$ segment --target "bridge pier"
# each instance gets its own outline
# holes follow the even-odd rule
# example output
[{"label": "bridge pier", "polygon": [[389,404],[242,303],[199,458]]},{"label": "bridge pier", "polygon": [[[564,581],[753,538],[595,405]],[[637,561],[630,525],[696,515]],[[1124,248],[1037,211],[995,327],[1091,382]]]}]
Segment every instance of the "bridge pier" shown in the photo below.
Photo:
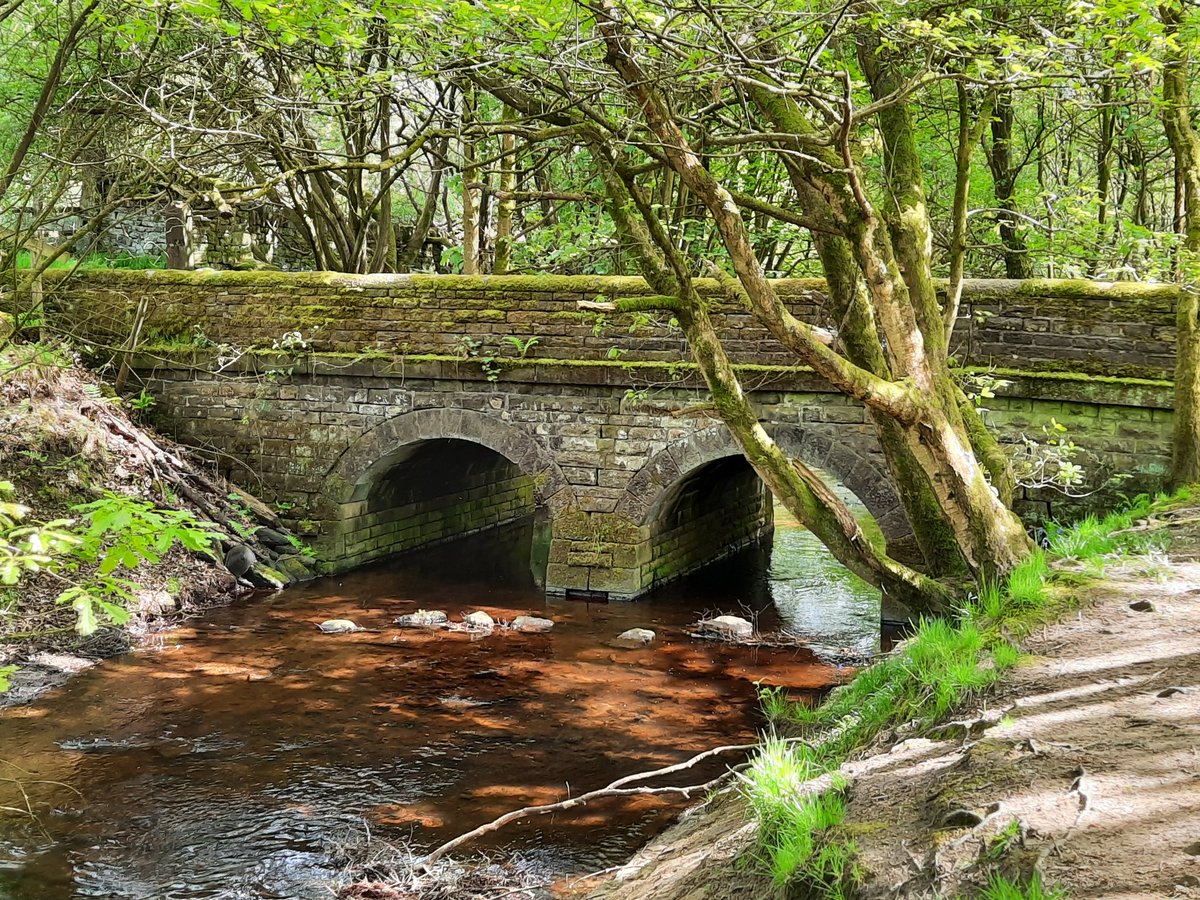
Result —
[{"label": "bridge pier", "polygon": [[639,523],[620,514],[571,511],[555,518],[547,576],[547,593],[559,595],[602,595],[610,599],[629,600],[755,543],[769,540],[773,531],[773,500],[768,490],[742,456],[719,458],[676,482],[653,503]]}]

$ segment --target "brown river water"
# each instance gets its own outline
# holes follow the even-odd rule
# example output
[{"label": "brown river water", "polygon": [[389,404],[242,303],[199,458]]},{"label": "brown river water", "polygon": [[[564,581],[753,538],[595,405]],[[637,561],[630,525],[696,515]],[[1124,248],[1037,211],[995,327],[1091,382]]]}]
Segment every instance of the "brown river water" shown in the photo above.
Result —
[{"label": "brown river water", "polygon": [[[878,598],[844,571],[801,528],[777,527],[774,552],[747,551],[630,604],[545,600],[529,565],[541,542],[532,524],[504,529],[210,613],[77,677],[29,706],[0,713],[0,807],[33,807],[36,818],[0,809],[0,899],[47,900],[66,898],[329,898],[340,874],[330,860],[330,844],[370,834],[425,850],[516,807],[564,799],[633,772],[673,763],[712,746],[751,740],[764,723],[756,698],[756,681],[815,697],[853,673],[836,661],[879,647]],[[593,871],[617,863],[667,824],[680,806],[648,797],[640,802],[605,803],[509,826],[475,848],[502,852],[547,875]],[[395,616],[418,609],[444,609],[453,617],[479,608],[502,620],[527,612],[551,617],[557,626],[546,635],[418,633],[392,627]],[[810,640],[806,648],[754,649],[696,640],[686,627],[704,613],[755,614],[762,630],[785,628]],[[659,639],[644,649],[619,649],[607,643],[631,626],[655,629]],[[315,625],[330,618],[348,618],[379,633],[323,635]],[[722,768],[687,776],[702,781]]]}]

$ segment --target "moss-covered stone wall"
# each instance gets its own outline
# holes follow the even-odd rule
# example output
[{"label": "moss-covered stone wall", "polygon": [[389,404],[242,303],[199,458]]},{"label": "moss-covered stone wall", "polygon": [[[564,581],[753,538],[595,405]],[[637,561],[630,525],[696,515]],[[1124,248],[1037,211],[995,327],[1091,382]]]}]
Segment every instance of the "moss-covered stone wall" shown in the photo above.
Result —
[{"label": "moss-covered stone wall", "polygon": [[[672,363],[691,359],[685,340],[667,313],[603,314],[578,309],[577,302],[651,295],[641,278],[524,276],[341,275],[328,273],[200,272],[121,272],[49,273],[46,283],[49,302],[70,330],[116,347],[127,338],[137,305],[145,300],[149,313],[142,338],[148,347],[161,349],[226,343],[236,349],[268,348],[297,332],[309,350],[349,354],[442,355],[480,359],[511,358]],[[952,350],[962,364],[1156,378],[1168,377],[1173,365],[1175,288],[1162,285],[1035,280],[1023,281],[968,281]],[[761,365],[788,365],[795,358],[769,337],[743,308],[724,299],[715,282],[700,280],[700,291],[712,298],[716,324],[734,360]],[[800,318],[829,326],[822,281],[791,279],[776,281],[776,288]]]}]

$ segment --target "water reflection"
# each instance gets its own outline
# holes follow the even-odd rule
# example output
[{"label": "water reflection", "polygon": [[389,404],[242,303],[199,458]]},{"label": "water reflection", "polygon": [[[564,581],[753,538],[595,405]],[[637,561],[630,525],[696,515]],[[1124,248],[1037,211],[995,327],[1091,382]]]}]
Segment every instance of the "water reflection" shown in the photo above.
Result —
[{"label": "water reflection", "polygon": [[[529,564],[538,543],[530,526],[483,535],[375,568],[211,614],[162,638],[160,647],[112,660],[27,708],[0,717],[1,777],[23,782],[38,819],[0,813],[0,896],[23,900],[76,897],[135,898],[328,898],[332,872],[326,852],[329,839],[366,829],[425,849],[514,807],[590,790],[624,774],[671,763],[716,744],[747,739],[760,724],[754,686],[759,680],[817,693],[848,675],[821,654],[874,645],[878,638],[878,599],[834,571],[805,535],[786,524],[777,529],[775,554],[751,550],[632,604],[544,600]],[[589,806],[577,815],[515,825],[494,839],[551,872],[592,870],[620,860],[670,819],[673,807],[653,798],[637,804]],[[396,614],[439,607],[455,615],[479,608],[502,620],[527,612],[551,616],[558,624],[549,635],[497,634],[479,641],[462,634],[401,632],[389,625]],[[813,648],[753,649],[695,641],[685,633],[699,613],[754,613],[763,629],[783,628],[813,636]],[[610,647],[611,638],[635,625],[659,632],[655,645],[633,650]],[[349,618],[379,633],[324,636],[314,626],[327,618]],[[0,783],[0,806],[24,804],[13,783]]]}]

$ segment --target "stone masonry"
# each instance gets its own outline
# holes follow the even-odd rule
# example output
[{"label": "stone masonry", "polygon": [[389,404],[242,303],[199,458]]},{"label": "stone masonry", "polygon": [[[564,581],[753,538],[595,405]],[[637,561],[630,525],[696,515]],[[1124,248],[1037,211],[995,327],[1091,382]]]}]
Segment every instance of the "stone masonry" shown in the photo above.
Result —
[{"label": "stone masonry", "polygon": [[[47,283],[47,302],[71,331],[111,347],[124,343],[141,299],[148,314],[132,368],[156,399],[160,426],[208,454],[236,481],[286,510],[291,523],[310,536],[332,572],[546,510],[552,527],[547,590],[629,598],[770,533],[770,500],[712,409],[677,327],[663,314],[599,315],[578,309],[578,300],[648,295],[641,279],[155,272],[97,273]],[[1161,379],[1173,366],[1173,287],[1033,281],[969,283],[955,340],[960,363],[986,368],[1006,381],[987,402],[987,420],[1016,447],[1057,420],[1082,448],[1089,482],[1074,496],[1027,490],[1018,505],[1029,516],[1070,517],[1113,495],[1159,487],[1169,463],[1171,385]],[[799,366],[741,310],[704,282],[717,322],[765,427],[786,452],[834,475],[867,506],[890,541],[909,532],[862,408]],[[777,287],[799,315],[825,322],[820,282],[780,281]]]}]

